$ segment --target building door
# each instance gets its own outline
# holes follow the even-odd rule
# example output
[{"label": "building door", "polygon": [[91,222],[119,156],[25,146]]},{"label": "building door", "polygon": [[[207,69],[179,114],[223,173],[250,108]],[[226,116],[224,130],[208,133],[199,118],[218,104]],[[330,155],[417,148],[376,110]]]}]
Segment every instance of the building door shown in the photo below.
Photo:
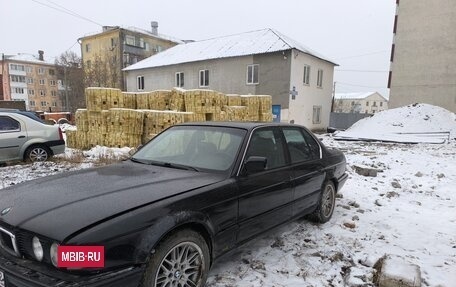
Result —
[{"label": "building door", "polygon": [[281,120],[281,105],[272,105],[273,122],[280,122]]}]

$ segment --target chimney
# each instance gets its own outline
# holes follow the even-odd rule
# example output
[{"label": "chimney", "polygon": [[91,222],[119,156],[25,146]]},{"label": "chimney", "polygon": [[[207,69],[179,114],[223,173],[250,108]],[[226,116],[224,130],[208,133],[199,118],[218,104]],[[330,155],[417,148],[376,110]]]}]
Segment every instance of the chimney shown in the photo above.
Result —
[{"label": "chimney", "polygon": [[156,21],[151,21],[152,34],[154,35],[158,35],[158,22]]},{"label": "chimney", "polygon": [[40,61],[44,61],[44,51],[40,50],[38,50],[39,58]]}]

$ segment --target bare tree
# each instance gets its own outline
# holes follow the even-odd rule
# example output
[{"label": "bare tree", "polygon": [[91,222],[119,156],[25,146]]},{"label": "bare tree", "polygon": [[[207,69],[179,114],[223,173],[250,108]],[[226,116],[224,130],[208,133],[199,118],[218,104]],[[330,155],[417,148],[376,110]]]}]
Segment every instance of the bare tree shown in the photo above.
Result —
[{"label": "bare tree", "polygon": [[85,62],[84,65],[84,83],[86,87],[100,87],[121,88],[121,83],[120,64],[119,60],[115,55],[113,56],[107,53],[102,55],[96,54],[92,59]]},{"label": "bare tree", "polygon": [[71,51],[66,51],[59,56],[56,60],[55,63],[57,67],[58,77],[62,84],[59,87],[59,92],[61,99],[64,104],[65,110],[72,112],[76,112],[76,109],[85,107],[84,88],[84,74],[82,68],[82,62],[80,57],[75,53]]}]

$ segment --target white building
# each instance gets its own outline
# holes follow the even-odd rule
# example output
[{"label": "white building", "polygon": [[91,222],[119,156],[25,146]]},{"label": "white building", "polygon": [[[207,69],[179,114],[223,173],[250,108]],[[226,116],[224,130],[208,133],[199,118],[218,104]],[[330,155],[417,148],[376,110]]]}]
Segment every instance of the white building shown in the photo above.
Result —
[{"label": "white building", "polygon": [[333,111],[339,113],[365,113],[370,114],[374,113],[388,109],[388,99],[383,96],[377,92],[363,92],[359,93],[336,93],[335,98]]},{"label": "white building", "polygon": [[264,29],[239,34],[182,44],[178,45],[125,68],[128,92],[168,89],[178,86],[187,89],[203,88],[215,90],[229,94],[271,95],[273,100],[273,111],[276,121],[291,122],[302,124],[314,130],[326,128],[329,124],[333,84],[334,62],[300,44],[277,31],[270,29]]}]

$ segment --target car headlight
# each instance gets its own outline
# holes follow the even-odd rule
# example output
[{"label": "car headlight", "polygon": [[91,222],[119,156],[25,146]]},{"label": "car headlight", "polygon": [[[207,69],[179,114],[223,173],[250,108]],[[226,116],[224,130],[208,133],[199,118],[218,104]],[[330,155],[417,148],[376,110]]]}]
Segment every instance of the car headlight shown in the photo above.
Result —
[{"label": "car headlight", "polygon": [[37,261],[42,261],[44,253],[43,251],[43,247],[39,239],[35,235],[32,240],[32,244],[34,255]]},{"label": "car headlight", "polygon": [[53,243],[50,248],[50,257],[52,264],[56,267],[57,267],[58,261],[58,246],[60,246],[56,243]]}]

